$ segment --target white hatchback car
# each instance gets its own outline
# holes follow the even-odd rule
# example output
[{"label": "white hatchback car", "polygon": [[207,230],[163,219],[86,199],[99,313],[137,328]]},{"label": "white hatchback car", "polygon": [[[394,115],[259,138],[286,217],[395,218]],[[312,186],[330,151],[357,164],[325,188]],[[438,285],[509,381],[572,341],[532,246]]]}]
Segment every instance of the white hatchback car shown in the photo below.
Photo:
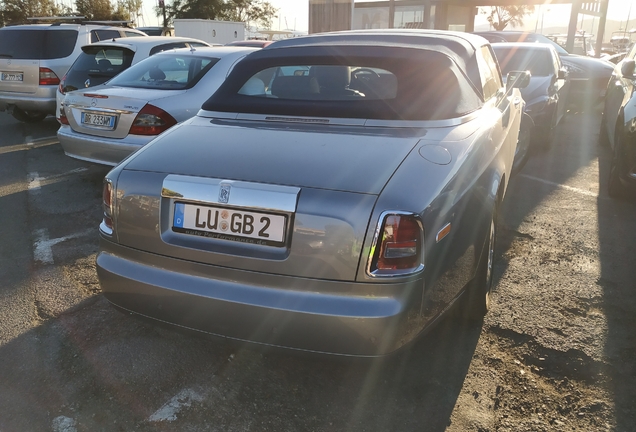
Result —
[{"label": "white hatchback car", "polygon": [[82,51],[61,80],[56,93],[56,116],[60,122],[60,109],[64,96],[67,92],[99,85],[104,83],[132,65],[154,54],[168,50],[182,48],[195,48],[211,46],[206,42],[197,39],[181,37],[168,37],[150,36],[152,37],[117,39],[113,39],[106,41],[89,44],[82,47]]},{"label": "white hatchback car", "polygon": [[108,165],[116,165],[128,156],[174,125],[196,115],[203,103],[217,90],[235,64],[244,57],[257,49],[242,47],[205,47],[173,50],[156,54],[132,66],[105,84],[88,90],[77,90],[66,94],[60,118],[62,124],[57,135],[66,154],[77,159]]}]

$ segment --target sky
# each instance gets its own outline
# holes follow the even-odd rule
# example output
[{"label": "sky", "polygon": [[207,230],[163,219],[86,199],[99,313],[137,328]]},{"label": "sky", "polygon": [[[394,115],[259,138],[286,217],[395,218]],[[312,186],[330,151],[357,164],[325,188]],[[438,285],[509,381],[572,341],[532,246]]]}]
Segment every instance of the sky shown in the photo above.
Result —
[{"label": "sky", "polygon": [[[308,0],[268,0],[278,11],[279,18],[274,19],[273,30],[284,29],[289,29],[301,31],[308,31]],[[546,5],[538,7],[534,15],[527,18],[527,23],[535,23],[542,18],[545,27],[568,24],[570,12],[570,5]],[[628,0],[609,0],[608,18],[616,20],[626,20],[631,8],[630,23],[630,28],[636,28],[636,1]],[[153,12],[153,8],[159,0],[144,0],[144,15],[145,23],[139,21],[138,25],[158,25],[158,21]],[[485,15],[478,15],[475,23],[485,22]]]}]

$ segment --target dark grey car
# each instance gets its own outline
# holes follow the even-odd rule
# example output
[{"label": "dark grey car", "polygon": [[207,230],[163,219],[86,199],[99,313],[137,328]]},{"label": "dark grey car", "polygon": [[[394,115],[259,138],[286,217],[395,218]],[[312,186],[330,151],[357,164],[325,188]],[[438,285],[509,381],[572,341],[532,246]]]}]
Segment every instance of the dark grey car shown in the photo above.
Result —
[{"label": "dark grey car", "polygon": [[569,95],[570,105],[583,106],[596,104],[603,99],[614,65],[605,60],[569,53],[557,43],[543,35],[534,33],[519,31],[485,31],[475,33],[487,39],[492,43],[505,42],[546,43],[552,45],[560,56],[563,66],[567,69],[571,83]]},{"label": "dark grey car", "polygon": [[494,43],[492,46],[504,75],[514,70],[526,70],[530,72],[531,78],[528,86],[522,89],[521,93],[526,103],[525,112],[529,114],[534,124],[533,142],[537,145],[546,147],[551,144],[555,128],[559,124],[566,112],[570,84],[567,71],[562,65],[559,57],[552,45],[537,43],[533,44],[521,43]]},{"label": "dark grey car", "polygon": [[511,80],[506,88],[489,43],[481,37],[463,33],[394,30],[333,33],[281,41],[253,53],[238,63],[217,92],[205,103],[197,116],[172,128],[114,168],[106,177],[97,271],[105,297],[120,308],[164,322],[233,339],[302,350],[360,356],[378,356],[397,350],[424,332],[459,300],[465,317],[481,319],[489,306],[498,212],[510,178],[524,102]]}]

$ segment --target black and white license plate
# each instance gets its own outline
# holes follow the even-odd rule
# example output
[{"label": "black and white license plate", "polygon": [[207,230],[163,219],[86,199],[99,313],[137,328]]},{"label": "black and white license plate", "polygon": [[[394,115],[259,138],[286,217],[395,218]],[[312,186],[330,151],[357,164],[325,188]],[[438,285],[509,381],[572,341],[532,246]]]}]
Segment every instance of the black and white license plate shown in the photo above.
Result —
[{"label": "black and white license plate", "polygon": [[22,82],[23,80],[23,73],[19,72],[14,73],[12,72],[2,72],[0,76],[2,81],[13,81]]},{"label": "black and white license plate", "polygon": [[180,203],[175,203],[173,223],[173,231],[188,234],[247,243],[271,246],[283,246],[285,242],[285,235],[287,224],[287,216],[283,215],[240,210],[220,207]]},{"label": "black and white license plate", "polygon": [[82,112],[81,117],[81,122],[83,125],[96,126],[110,129],[114,129],[115,121],[115,116],[111,115],[98,114],[86,112]]}]

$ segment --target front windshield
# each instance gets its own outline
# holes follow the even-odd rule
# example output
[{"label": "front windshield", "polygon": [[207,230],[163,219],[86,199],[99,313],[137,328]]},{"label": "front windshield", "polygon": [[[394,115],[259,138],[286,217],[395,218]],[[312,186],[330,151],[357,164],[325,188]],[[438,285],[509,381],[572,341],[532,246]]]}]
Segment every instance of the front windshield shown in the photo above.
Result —
[{"label": "front windshield", "polygon": [[109,85],[124,87],[144,88],[170,90],[176,90],[189,88],[196,84],[219,59],[192,55],[188,49],[183,54],[173,53],[166,55],[156,55],[148,58],[126,70],[108,82]]}]

